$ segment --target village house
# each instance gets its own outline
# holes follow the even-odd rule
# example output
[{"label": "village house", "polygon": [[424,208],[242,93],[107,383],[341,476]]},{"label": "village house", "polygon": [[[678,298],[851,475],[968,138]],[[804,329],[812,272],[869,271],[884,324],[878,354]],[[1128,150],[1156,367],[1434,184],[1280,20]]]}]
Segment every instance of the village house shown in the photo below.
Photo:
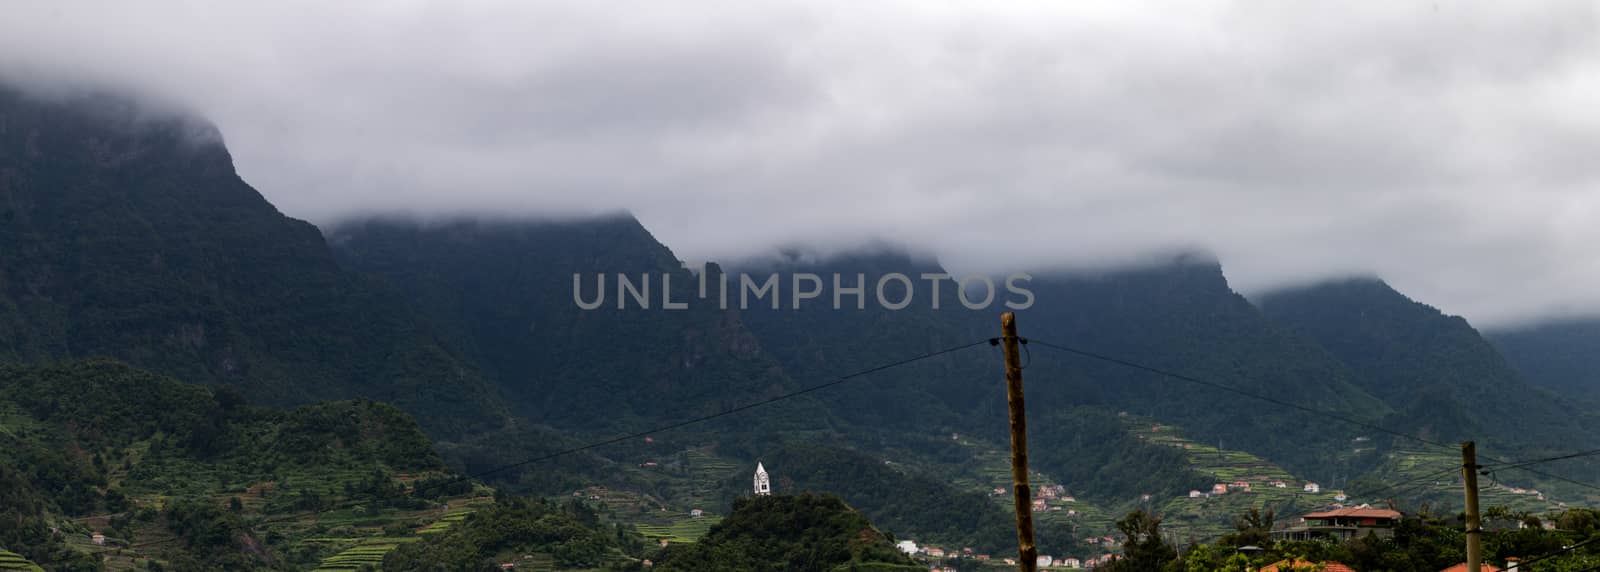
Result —
[{"label": "village house", "polygon": [[1213,485],[1212,494],[1217,495],[1222,495],[1228,493],[1228,486],[1223,483],[1217,483]]},{"label": "village house", "polygon": [[1315,493],[1320,493],[1320,485],[1314,482],[1307,482],[1303,488],[1304,492]]},{"label": "village house", "polygon": [[1060,566],[1068,568],[1082,568],[1082,563],[1080,559],[1073,557],[1067,557],[1060,560]]},{"label": "village house", "polygon": [[690,516],[694,518],[700,518],[704,516],[704,511],[701,509],[692,509],[690,512]]},{"label": "village house", "polygon": [[1036,559],[1036,563],[1038,567],[1046,567],[1051,566],[1055,563],[1052,557],[1048,555],[1039,555]]},{"label": "village house", "polygon": [[900,551],[908,555],[914,555],[919,551],[915,542],[911,540],[901,540],[896,544],[896,548]]},{"label": "village house", "polygon": [[1198,490],[1190,490],[1188,494],[1188,498],[1201,498],[1205,494]]},{"label": "village house", "polygon": [[1291,540],[1308,540],[1326,538],[1341,541],[1373,535],[1386,538],[1393,536],[1393,528],[1402,515],[1398,511],[1386,509],[1376,509],[1368,507],[1351,507],[1310,513],[1303,516],[1301,524],[1286,529],[1272,532],[1275,538]]},{"label": "village house", "polygon": [[93,543],[97,545],[104,545],[106,541],[106,537],[100,533],[94,533],[91,538]]},{"label": "village house", "polygon": [[1230,484],[1228,488],[1236,489],[1241,491],[1248,492],[1252,489],[1250,483],[1240,480],[1242,481],[1236,481]]},{"label": "village house", "polygon": [[930,546],[926,548],[926,555],[933,558],[941,558],[945,557],[946,553],[944,549],[937,547]]},{"label": "village house", "polygon": [[1048,486],[1041,486],[1038,494],[1038,498],[1043,499],[1052,500],[1057,498],[1057,494],[1053,488]]},{"label": "village house", "polygon": [[1042,512],[1047,510],[1047,505],[1045,501],[1041,499],[1036,499],[1032,501],[1032,510],[1035,512]]},{"label": "village house", "polygon": [[1287,482],[1280,480],[1274,480],[1269,483],[1272,487],[1279,488],[1287,488]]}]

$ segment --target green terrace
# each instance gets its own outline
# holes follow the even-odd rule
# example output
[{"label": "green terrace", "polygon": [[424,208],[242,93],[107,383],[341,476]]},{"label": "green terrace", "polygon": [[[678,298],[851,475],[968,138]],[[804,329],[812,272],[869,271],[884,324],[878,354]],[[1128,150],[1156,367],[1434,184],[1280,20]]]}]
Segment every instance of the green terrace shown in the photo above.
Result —
[{"label": "green terrace", "polygon": [[33,572],[44,572],[42,568],[18,554],[0,548],[0,571]]}]

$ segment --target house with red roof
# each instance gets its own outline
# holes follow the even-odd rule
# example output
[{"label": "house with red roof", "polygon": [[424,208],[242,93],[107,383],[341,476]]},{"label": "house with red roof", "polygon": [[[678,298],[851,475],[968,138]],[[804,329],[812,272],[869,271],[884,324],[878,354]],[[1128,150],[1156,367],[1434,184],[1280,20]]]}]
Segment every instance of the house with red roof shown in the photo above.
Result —
[{"label": "house with red roof", "polygon": [[1299,525],[1273,532],[1275,538],[1291,540],[1331,539],[1341,541],[1373,535],[1380,537],[1392,537],[1395,525],[1402,515],[1398,511],[1363,507],[1351,507],[1315,512],[1304,515]]},{"label": "house with red roof", "polygon": [[[1467,564],[1464,562],[1445,569],[1440,572],[1467,572],[1468,569]],[[1482,563],[1480,567],[1482,572],[1502,572],[1505,570],[1501,568],[1488,563]]]},{"label": "house with red roof", "polygon": [[1297,560],[1291,563],[1288,559],[1261,568],[1258,572],[1356,572],[1353,568],[1338,562],[1332,562],[1314,563],[1302,560]]}]

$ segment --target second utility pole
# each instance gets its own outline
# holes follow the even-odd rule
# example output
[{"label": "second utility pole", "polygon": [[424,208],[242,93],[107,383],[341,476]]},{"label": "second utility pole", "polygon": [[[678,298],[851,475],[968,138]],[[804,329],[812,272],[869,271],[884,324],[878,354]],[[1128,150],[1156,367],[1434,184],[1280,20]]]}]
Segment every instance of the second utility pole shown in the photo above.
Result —
[{"label": "second utility pole", "polygon": [[1019,553],[1018,567],[1021,572],[1035,572],[1037,568],[1037,549],[1035,544],[1032,518],[1031,491],[1029,485],[1025,409],[1021,365],[1019,357],[1019,340],[1016,329],[1015,317],[1012,312],[1006,312],[1001,315],[1002,334],[1000,341],[1003,346],[1009,410],[1014,506],[1015,504]]},{"label": "second utility pole", "polygon": [[1481,572],[1482,544],[1482,534],[1477,482],[1478,470],[1475,452],[1475,442],[1467,441],[1462,444],[1463,473],[1465,484],[1465,494],[1466,510],[1465,515],[1467,563],[1467,572]]}]

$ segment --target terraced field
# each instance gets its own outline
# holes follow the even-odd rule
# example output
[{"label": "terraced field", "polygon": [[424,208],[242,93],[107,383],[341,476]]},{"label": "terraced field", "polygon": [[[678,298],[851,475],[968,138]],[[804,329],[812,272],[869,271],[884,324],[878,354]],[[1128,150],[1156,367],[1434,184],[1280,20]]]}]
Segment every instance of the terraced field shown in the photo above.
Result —
[{"label": "terraced field", "polygon": [[11,572],[43,572],[42,568],[18,554],[0,548],[0,571]]},{"label": "terraced field", "polygon": [[721,517],[708,515],[697,518],[693,517],[685,517],[673,518],[666,522],[648,523],[641,523],[636,525],[639,530],[649,541],[654,542],[665,540],[669,543],[691,543],[696,541],[707,533],[712,526],[721,521]]},{"label": "terraced field", "polygon": [[402,544],[419,540],[419,537],[400,537],[396,538],[379,538],[359,539],[354,546],[325,559],[313,572],[331,572],[368,569],[381,570],[382,561],[387,554]]}]

